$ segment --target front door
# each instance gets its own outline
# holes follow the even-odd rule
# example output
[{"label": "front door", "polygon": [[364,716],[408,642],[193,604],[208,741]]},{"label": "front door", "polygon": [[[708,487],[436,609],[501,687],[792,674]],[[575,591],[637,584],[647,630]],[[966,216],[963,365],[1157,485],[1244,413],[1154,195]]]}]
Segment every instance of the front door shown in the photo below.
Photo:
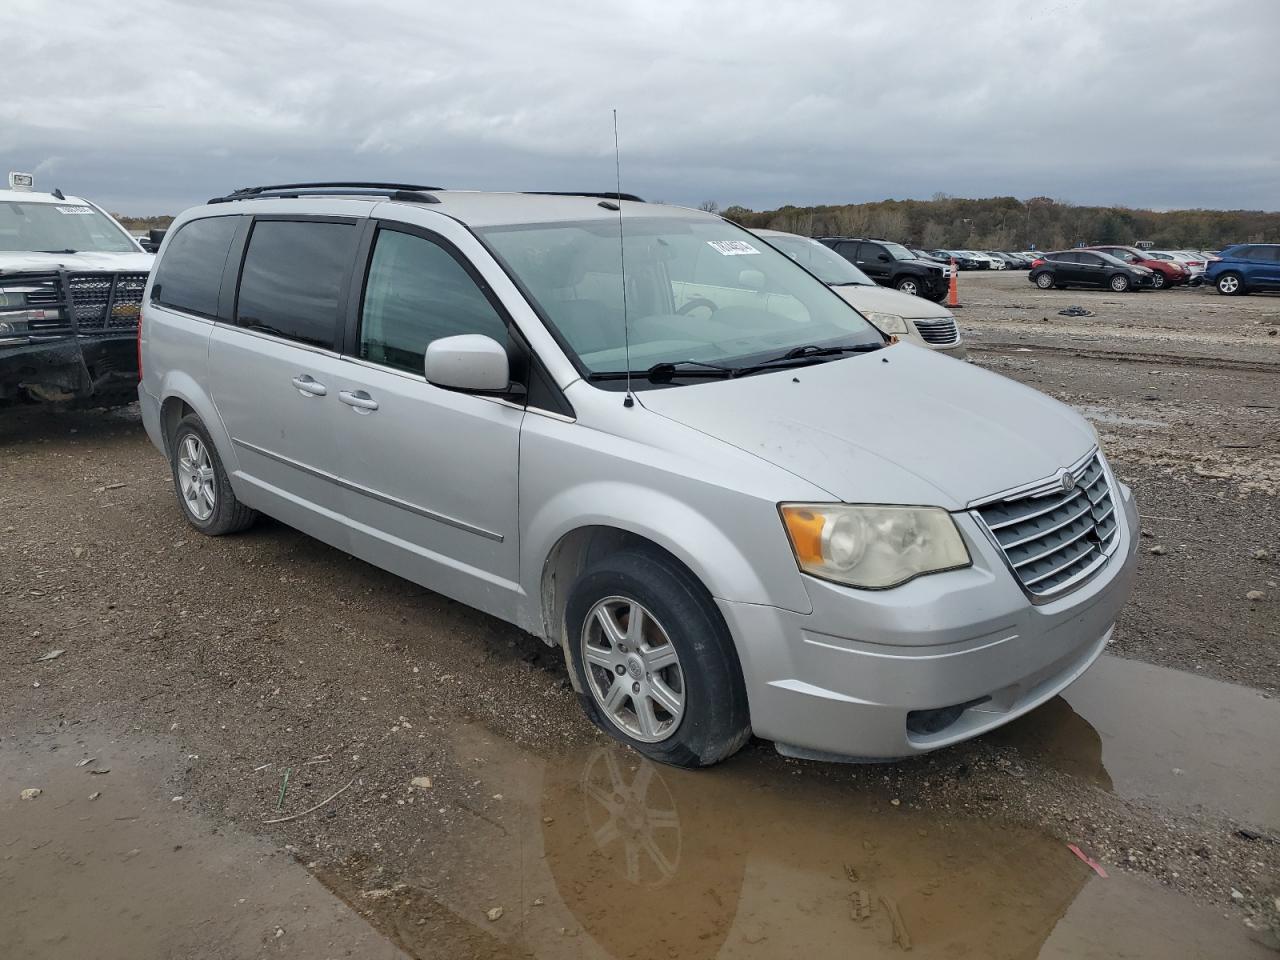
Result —
[{"label": "front door", "polygon": [[1079,282],[1097,286],[1104,286],[1108,280],[1107,264],[1095,253],[1082,252],[1074,255],[1079,260],[1076,268]]},{"label": "front door", "polygon": [[462,228],[443,218],[438,232],[389,223],[377,227],[370,244],[363,293],[354,315],[337,395],[339,403],[335,439],[343,451],[347,514],[351,525],[351,551],[402,576],[496,616],[513,619],[519,595],[518,490],[519,444],[524,408],[507,401],[446,390],[426,382],[423,371],[424,349],[434,339],[463,334],[482,334],[508,345],[508,323],[495,298],[446,235]]}]

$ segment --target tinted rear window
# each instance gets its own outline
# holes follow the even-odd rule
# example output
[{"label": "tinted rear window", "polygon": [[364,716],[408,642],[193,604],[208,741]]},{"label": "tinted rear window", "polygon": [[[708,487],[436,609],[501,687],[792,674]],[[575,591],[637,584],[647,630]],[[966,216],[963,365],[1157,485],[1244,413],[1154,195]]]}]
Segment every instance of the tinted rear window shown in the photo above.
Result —
[{"label": "tinted rear window", "polygon": [[249,240],[240,281],[236,320],[237,325],[316,346],[334,348],[339,324],[340,301],[351,266],[357,232],[354,224],[311,221],[283,221],[261,220],[255,223]]},{"label": "tinted rear window", "polygon": [[224,216],[194,220],[184,224],[170,241],[156,269],[153,297],[160,304],[207,317],[216,317],[223,271],[240,217]]}]

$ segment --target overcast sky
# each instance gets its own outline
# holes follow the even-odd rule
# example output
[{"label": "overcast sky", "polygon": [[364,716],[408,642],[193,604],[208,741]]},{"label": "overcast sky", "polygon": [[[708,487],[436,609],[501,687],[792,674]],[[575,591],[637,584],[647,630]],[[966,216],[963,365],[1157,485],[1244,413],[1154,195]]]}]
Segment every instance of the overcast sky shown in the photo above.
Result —
[{"label": "overcast sky", "polygon": [[44,2],[5,0],[0,5],[0,166],[37,172],[39,188],[61,187],[125,213],[171,213],[241,185],[348,177],[474,188],[611,190],[614,178],[610,109],[619,109],[624,191],[690,205],[708,199],[754,207],[932,196],[1047,195],[1080,203],[1280,210],[1280,3],[1273,0],[854,2],[719,0],[366,0],[362,2]]}]

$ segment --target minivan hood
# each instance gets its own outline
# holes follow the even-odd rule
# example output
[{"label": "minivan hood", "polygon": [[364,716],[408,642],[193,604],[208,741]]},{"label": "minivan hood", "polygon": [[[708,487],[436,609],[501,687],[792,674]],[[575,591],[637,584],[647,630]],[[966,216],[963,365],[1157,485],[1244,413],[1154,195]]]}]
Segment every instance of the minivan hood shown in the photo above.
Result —
[{"label": "minivan hood", "polygon": [[49,271],[64,269],[68,270],[149,272],[154,262],[154,254],[139,252],[108,253],[86,251],[73,254],[0,251],[0,275],[11,273]]},{"label": "minivan hood", "polygon": [[843,299],[861,312],[880,312],[898,315],[908,319],[928,319],[950,317],[950,313],[945,307],[924,298],[903,293],[897,290],[876,285],[839,285],[832,288]]},{"label": "minivan hood", "polygon": [[936,505],[953,510],[1015,486],[1048,477],[1081,459],[1097,442],[1088,423],[1066,405],[1007,378],[904,342],[882,350],[797,369],[639,392],[640,403],[649,410],[750,452],[826,490],[835,499],[846,502]]}]

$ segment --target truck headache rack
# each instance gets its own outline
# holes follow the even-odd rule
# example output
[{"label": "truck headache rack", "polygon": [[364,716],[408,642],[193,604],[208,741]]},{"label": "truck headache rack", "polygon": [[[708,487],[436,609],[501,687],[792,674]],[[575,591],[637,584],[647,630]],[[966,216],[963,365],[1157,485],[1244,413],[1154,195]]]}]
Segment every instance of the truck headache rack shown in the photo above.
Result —
[{"label": "truck headache rack", "polygon": [[445,188],[410,184],[363,181],[328,181],[269,185],[240,188],[224,196],[210,199],[209,204],[261,198],[287,198],[294,199],[306,196],[379,196],[394,200],[430,203],[440,203],[439,199],[429,192]]},{"label": "truck headache rack", "polygon": [[148,274],[144,272],[88,272],[59,270],[0,275],[0,285],[7,290],[21,290],[25,295],[22,305],[0,307],[0,321],[20,312],[27,318],[25,334],[34,338],[123,334],[135,331]]}]

